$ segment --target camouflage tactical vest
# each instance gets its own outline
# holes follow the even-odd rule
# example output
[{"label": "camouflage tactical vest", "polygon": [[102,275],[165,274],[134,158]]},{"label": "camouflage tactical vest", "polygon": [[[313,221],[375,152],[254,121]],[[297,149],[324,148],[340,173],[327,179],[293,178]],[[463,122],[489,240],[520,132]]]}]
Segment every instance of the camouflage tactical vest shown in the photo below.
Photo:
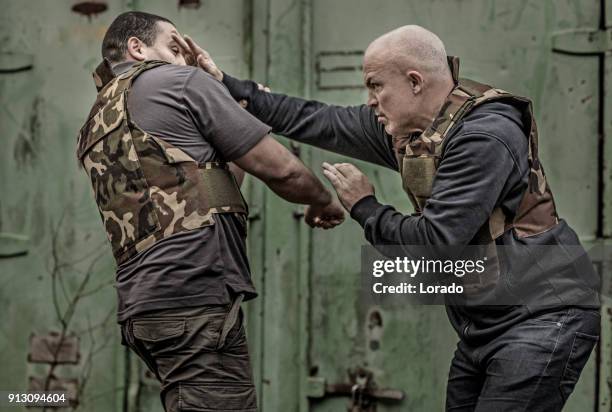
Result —
[{"label": "camouflage tactical vest", "polygon": [[528,163],[530,168],[529,183],[515,216],[509,216],[499,207],[494,210],[488,221],[477,236],[481,243],[498,238],[507,230],[513,229],[518,237],[527,237],[546,231],[558,223],[554,200],[538,157],[538,134],[530,100],[468,79],[458,79],[459,60],[450,56],[449,62],[456,86],[450,94],[430,127],[414,139],[393,139],[402,178],[403,186],[417,213],[421,213],[427,200],[431,195],[433,183],[441,157],[444,141],[452,127],[472,110],[482,104],[494,101],[507,102],[521,110],[525,134],[528,139]]},{"label": "camouflage tactical vest", "polygon": [[404,188],[417,214],[421,213],[432,192],[433,183],[441,157],[444,141],[454,125],[472,110],[482,104],[495,101],[506,102],[521,110],[525,134],[528,140],[528,162],[530,169],[527,189],[514,216],[508,214],[500,207],[495,208],[488,220],[478,231],[471,244],[481,245],[478,253],[487,259],[486,271],[478,276],[466,276],[458,282],[463,285],[466,295],[474,297],[493,288],[498,284],[500,276],[500,262],[496,247],[495,240],[508,230],[512,229],[517,237],[528,237],[547,231],[559,222],[554,201],[538,156],[538,136],[530,100],[471,80],[458,78],[459,59],[449,56],[449,62],[456,87],[449,95],[431,126],[415,138],[394,139],[394,145]]},{"label": "camouflage tactical vest", "polygon": [[214,224],[214,213],[236,213],[244,224],[246,220],[247,207],[233,175],[225,162],[208,162],[201,165],[183,151],[161,139],[146,133],[131,121],[127,108],[127,101],[132,83],[136,77],[145,71],[167,63],[159,61],[147,61],[136,65],[121,75],[114,77],[107,62],[100,65],[94,75],[99,94],[87,121],[80,131],[77,144],[77,156],[90,177],[95,197],[116,261],[119,265],[164,238],[174,234]]}]

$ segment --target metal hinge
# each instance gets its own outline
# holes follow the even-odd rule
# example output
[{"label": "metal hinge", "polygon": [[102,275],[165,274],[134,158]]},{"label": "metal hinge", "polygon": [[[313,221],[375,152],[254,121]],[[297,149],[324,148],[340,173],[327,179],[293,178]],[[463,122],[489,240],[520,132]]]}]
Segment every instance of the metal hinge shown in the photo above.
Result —
[{"label": "metal hinge", "polygon": [[575,55],[597,55],[612,52],[612,28],[608,28],[604,30],[581,29],[567,30],[552,33],[552,48],[553,52]]}]

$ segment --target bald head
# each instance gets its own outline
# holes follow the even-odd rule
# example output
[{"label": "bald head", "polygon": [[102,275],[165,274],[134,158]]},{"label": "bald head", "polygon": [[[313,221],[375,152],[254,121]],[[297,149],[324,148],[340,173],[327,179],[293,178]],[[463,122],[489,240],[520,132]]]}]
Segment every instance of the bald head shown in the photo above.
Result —
[{"label": "bald head", "polygon": [[383,124],[387,133],[392,136],[403,137],[415,132],[425,130],[432,122],[449,94],[455,86],[448,64],[444,44],[435,34],[419,26],[411,25],[398,28],[378,38],[370,44],[365,53],[363,69],[364,81],[368,91],[367,105],[373,109],[379,123]]},{"label": "bald head", "polygon": [[366,60],[375,64],[395,64],[400,71],[417,70],[426,76],[430,75],[435,77],[442,76],[449,76],[450,72],[447,61],[446,51],[443,43],[437,35],[422,27],[415,25],[406,25],[391,31],[379,37],[370,44],[365,53]]}]

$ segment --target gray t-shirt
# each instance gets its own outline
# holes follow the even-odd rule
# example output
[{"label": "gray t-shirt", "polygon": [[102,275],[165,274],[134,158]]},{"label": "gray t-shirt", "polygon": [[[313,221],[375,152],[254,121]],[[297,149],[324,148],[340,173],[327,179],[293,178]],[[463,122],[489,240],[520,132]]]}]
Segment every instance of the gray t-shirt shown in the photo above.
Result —
[{"label": "gray t-shirt", "polygon": [[[118,321],[121,322],[138,313],[161,309],[230,303],[232,293],[245,293],[245,300],[255,297],[256,293],[250,278],[250,271],[246,253],[245,234],[239,221],[233,214],[215,215],[215,225],[176,234],[161,240],[118,267],[116,275],[116,285],[118,297]],[[133,122],[147,132],[181,149],[199,162],[216,161],[231,161],[244,155],[269,132],[270,128],[243,109],[234,101],[223,84],[198,68],[168,64],[148,70],[135,79],[128,97],[128,111]],[[127,62],[113,67],[115,74],[123,73],[134,64]]]}]

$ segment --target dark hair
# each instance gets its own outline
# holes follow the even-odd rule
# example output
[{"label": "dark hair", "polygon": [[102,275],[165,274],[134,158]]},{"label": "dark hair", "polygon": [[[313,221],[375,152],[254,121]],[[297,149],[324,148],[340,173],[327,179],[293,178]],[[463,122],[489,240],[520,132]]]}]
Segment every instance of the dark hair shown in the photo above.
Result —
[{"label": "dark hair", "polygon": [[158,33],[157,22],[162,21],[173,24],[171,21],[163,17],[143,12],[133,11],[123,13],[116,17],[109,27],[104,37],[102,44],[102,56],[114,63],[123,61],[127,52],[127,42],[130,37],[136,37],[148,46],[153,44]]}]

